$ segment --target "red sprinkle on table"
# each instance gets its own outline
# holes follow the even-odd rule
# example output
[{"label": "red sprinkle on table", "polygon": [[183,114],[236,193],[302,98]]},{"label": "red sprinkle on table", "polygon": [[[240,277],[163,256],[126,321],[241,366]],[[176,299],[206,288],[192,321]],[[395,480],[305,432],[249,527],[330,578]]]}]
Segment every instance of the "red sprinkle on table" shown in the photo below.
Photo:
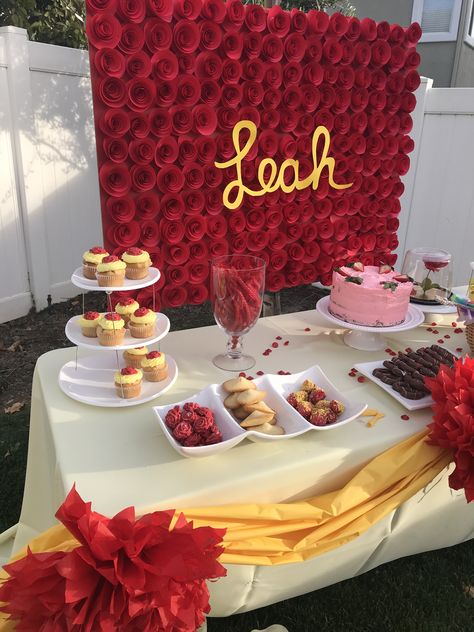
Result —
[{"label": "red sprinkle on table", "polygon": [[439,330],[434,329],[432,332],[432,333],[436,335],[437,334],[439,334]]},{"label": "red sprinkle on table", "polygon": [[443,339],[439,339],[436,341],[440,344],[444,344],[444,340]]},{"label": "red sprinkle on table", "polygon": [[427,331],[432,332],[433,330],[430,326],[429,328],[428,326]]},{"label": "red sprinkle on table", "polygon": [[282,340],[282,337],[280,336],[276,336],[276,340]]},{"label": "red sprinkle on table", "polygon": [[437,323],[436,322],[432,322],[431,325],[433,326],[437,326]]},{"label": "red sprinkle on table", "polygon": [[408,346],[405,350],[406,353],[410,353],[412,352],[412,348],[409,347]]},{"label": "red sprinkle on table", "polygon": [[391,349],[390,348],[386,348],[385,351],[386,353],[390,353],[391,351]]},{"label": "red sprinkle on table", "polygon": [[244,372],[240,372],[239,375],[241,377],[246,377],[246,373]]},{"label": "red sprinkle on table", "polygon": [[249,375],[245,377],[249,380],[253,380],[254,378],[255,377]]},{"label": "red sprinkle on table", "polygon": [[462,328],[457,328],[454,330],[454,334],[455,333],[457,334],[462,333],[463,329],[462,331]]},{"label": "red sprinkle on table", "polygon": [[270,350],[266,350],[261,354],[264,356],[269,356],[269,355],[271,351]]},{"label": "red sprinkle on table", "polygon": [[445,340],[446,339],[450,339],[451,336],[449,334],[445,334],[447,335],[444,335]]},{"label": "red sprinkle on table", "polygon": [[457,327],[457,322],[454,322],[454,320],[451,324],[452,327]]},{"label": "red sprinkle on table", "polygon": [[280,345],[276,342],[273,342],[271,346],[274,348],[278,348],[279,346]]},{"label": "red sprinkle on table", "polygon": [[366,381],[366,380],[365,376],[360,376],[357,378],[358,382],[362,383]]},{"label": "red sprinkle on table", "polygon": [[287,373],[283,370],[280,370],[276,373],[279,375],[284,375]]},{"label": "red sprinkle on table", "polygon": [[463,348],[459,347],[457,348],[456,349],[457,352],[462,352],[463,350]]},{"label": "red sprinkle on table", "polygon": [[411,418],[408,415],[404,414],[405,415],[401,415],[401,419],[405,421],[409,420]]},{"label": "red sprinkle on table", "polygon": [[255,373],[259,376],[265,375],[264,374],[264,372],[260,370]]},{"label": "red sprinkle on table", "polygon": [[288,340],[283,343],[285,345],[283,346],[288,346],[289,345],[289,341]]},{"label": "red sprinkle on table", "polygon": [[307,327],[303,330],[306,332],[308,332],[312,330],[308,327]]}]

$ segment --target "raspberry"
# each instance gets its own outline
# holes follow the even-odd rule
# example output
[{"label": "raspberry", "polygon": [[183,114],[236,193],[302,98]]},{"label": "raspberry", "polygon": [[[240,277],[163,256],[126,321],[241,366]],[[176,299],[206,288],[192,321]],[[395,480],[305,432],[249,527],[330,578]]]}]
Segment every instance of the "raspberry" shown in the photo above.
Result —
[{"label": "raspberry", "polygon": [[298,404],[298,401],[294,393],[290,393],[287,397],[287,401],[292,407],[296,408]]},{"label": "raspberry", "polygon": [[402,414],[400,418],[405,421],[409,420],[411,418],[408,415],[404,414],[403,416]]},{"label": "raspberry", "polygon": [[147,308],[145,307],[141,307],[134,312],[134,316],[141,317],[146,315],[151,311]]},{"label": "raspberry", "polygon": [[310,403],[315,404],[324,399],[325,399],[326,395],[324,390],[320,388],[317,387],[311,391],[310,392],[308,398]]},{"label": "raspberry", "polygon": [[138,373],[138,369],[137,369],[133,367],[126,367],[121,369],[121,375],[133,375]]},{"label": "raspberry", "polygon": [[327,423],[327,415],[326,411],[319,410],[312,413],[309,419],[310,423],[316,426],[325,426]]},{"label": "raspberry", "polygon": [[329,410],[326,412],[326,416],[327,424],[331,424],[335,422],[336,422],[337,418],[335,411]]}]

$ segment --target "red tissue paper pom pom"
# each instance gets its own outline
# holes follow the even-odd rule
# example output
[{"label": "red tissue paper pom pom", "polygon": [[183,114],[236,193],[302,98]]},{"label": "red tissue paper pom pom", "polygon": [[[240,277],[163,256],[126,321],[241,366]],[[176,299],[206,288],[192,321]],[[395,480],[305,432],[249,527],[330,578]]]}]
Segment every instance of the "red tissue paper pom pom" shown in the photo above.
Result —
[{"label": "red tissue paper pom pom", "polygon": [[428,425],[430,432],[428,440],[430,444],[439,446],[453,451],[455,468],[449,479],[450,486],[455,490],[464,489],[467,502],[474,502],[474,359],[466,357],[456,361],[452,369],[442,364],[436,378],[425,378],[425,383],[430,390],[434,401],[433,410],[433,422]]},{"label": "red tissue paper pom pom", "polygon": [[[136,519],[133,507],[125,509],[111,519],[91,510],[91,503],[85,503],[73,488],[55,516],[78,541],[78,546],[70,552],[27,553],[25,557],[4,567],[9,576],[0,588],[1,610],[9,615],[23,632],[36,632],[47,629],[54,632],[79,629],[124,632],[193,632],[204,622],[204,614],[210,611],[206,580],[225,576],[226,570],[217,560],[223,549],[220,545],[225,531],[206,527],[195,528],[180,514],[174,523],[175,511],[157,511]],[[201,299],[197,292],[196,301]]]}]

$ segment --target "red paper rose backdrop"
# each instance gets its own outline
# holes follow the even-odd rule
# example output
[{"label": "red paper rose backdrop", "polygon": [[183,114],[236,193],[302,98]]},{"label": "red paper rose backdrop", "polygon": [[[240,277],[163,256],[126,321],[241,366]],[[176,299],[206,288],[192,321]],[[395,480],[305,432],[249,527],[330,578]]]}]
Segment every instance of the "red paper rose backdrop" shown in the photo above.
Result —
[{"label": "red paper rose backdrop", "polygon": [[[104,235],[109,252],[120,253],[129,246],[143,246],[163,273],[158,286],[162,305],[169,306],[202,302],[208,298],[209,258],[229,253],[253,253],[267,261],[267,289],[271,291],[318,280],[329,285],[333,267],[345,261],[357,259],[367,264],[395,261],[400,196],[404,188],[399,178],[408,171],[413,142],[409,136],[416,101],[413,93],[421,82],[416,69],[420,59],[414,47],[422,32],[416,23],[407,28],[319,12],[282,11],[277,5],[267,11],[258,5],[243,5],[237,0],[86,0]],[[327,168],[323,171],[317,190],[310,188],[284,193],[280,189],[257,198],[245,194],[239,208],[231,211],[223,205],[223,189],[237,176],[235,167],[220,169],[215,166],[236,156],[231,132],[238,121],[251,120],[257,127],[257,139],[242,164],[242,179],[247,187],[258,190],[257,169],[263,158],[271,157],[279,165],[286,159],[299,160],[299,179],[307,177],[313,170],[311,150],[313,131],[322,124],[332,134],[329,155],[335,159],[334,181],[354,184],[346,190],[330,188]],[[151,291],[142,292],[141,301],[151,301]],[[292,182],[294,174],[287,168],[284,181]]]}]

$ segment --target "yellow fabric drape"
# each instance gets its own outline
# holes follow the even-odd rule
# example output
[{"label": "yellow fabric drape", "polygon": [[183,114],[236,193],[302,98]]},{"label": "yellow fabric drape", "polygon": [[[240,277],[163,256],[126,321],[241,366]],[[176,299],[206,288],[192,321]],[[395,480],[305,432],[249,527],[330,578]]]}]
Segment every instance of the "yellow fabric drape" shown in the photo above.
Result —
[{"label": "yellow fabric drape", "polygon": [[[428,431],[424,430],[380,454],[363,467],[344,487],[339,490],[302,501],[272,504],[242,504],[194,508],[182,510],[188,520],[193,520],[195,526],[209,525],[228,529],[224,538],[225,551],[219,558],[225,564],[274,565],[304,561],[351,541],[415,494],[433,480],[451,461],[451,453],[438,447],[428,445],[425,440]],[[57,525],[34,539],[29,545],[33,552],[56,551],[70,551],[79,544],[62,525]],[[18,559],[26,555],[26,547],[11,559]],[[0,631],[5,632],[15,628],[5,627],[0,622]],[[8,576],[2,570],[0,581]]]}]

